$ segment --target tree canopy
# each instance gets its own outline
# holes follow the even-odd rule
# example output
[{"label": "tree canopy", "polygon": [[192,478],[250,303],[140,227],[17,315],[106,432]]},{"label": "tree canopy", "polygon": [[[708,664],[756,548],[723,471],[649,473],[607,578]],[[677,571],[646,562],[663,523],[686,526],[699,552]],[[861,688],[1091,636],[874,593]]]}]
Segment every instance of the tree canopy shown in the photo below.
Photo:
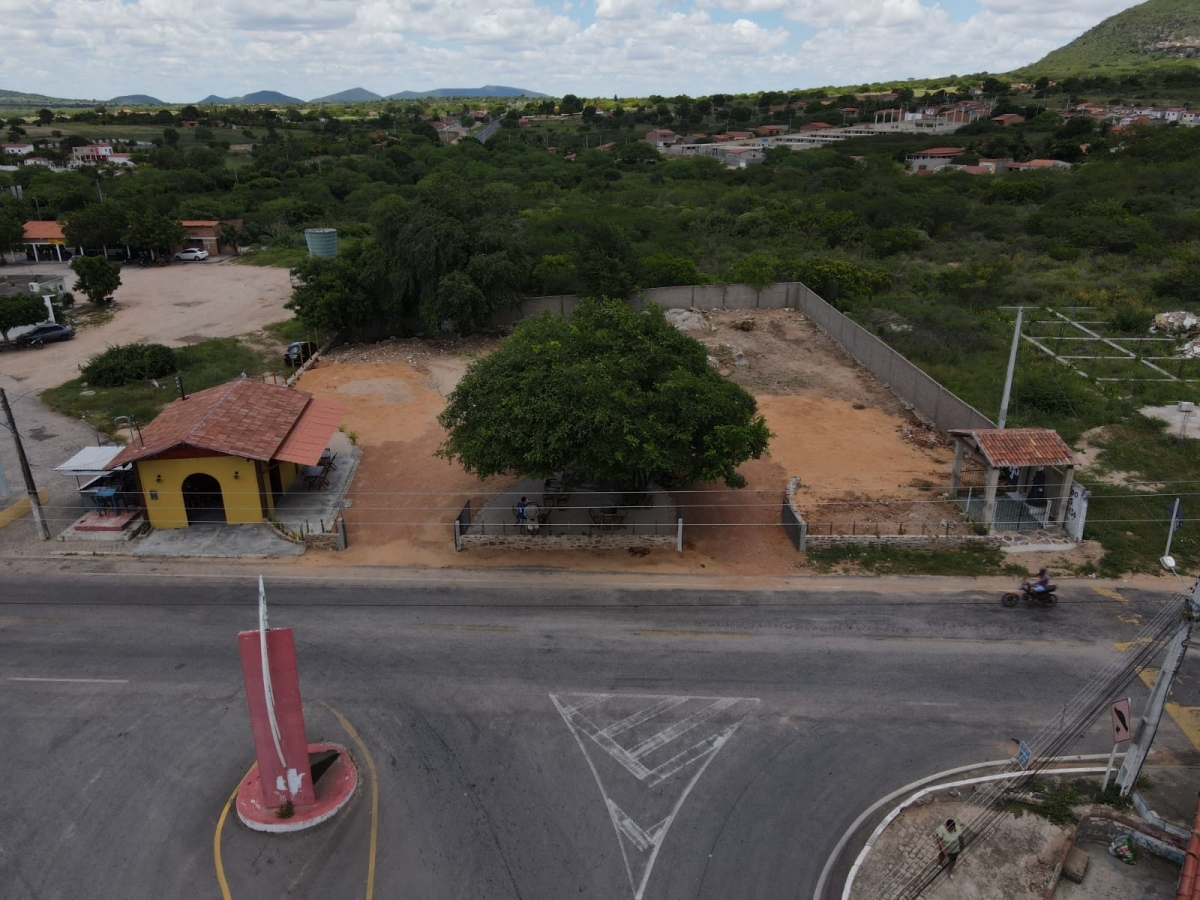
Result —
[{"label": "tree canopy", "polygon": [[94,305],[102,305],[105,298],[110,295],[121,285],[120,268],[118,264],[109,262],[99,257],[78,256],[71,261],[70,266],[78,278],[73,288],[82,291]]},{"label": "tree canopy", "polygon": [[548,315],[524,320],[498,350],[472,364],[438,419],[449,434],[438,452],[482,478],[508,472],[532,478],[569,470],[579,480],[612,481],[643,490],[649,483],[689,484],[720,479],[733,488],[746,484],[736,467],[764,453],[771,435],[753,397],[739,386],[724,379],[709,366],[704,345],[674,329],[656,305],[639,314],[621,301],[584,300],[569,320]]},{"label": "tree canopy", "polygon": [[46,306],[40,297],[25,293],[18,293],[0,298],[0,332],[5,342],[9,341],[8,332],[13,329],[24,326],[39,324],[48,318]]}]

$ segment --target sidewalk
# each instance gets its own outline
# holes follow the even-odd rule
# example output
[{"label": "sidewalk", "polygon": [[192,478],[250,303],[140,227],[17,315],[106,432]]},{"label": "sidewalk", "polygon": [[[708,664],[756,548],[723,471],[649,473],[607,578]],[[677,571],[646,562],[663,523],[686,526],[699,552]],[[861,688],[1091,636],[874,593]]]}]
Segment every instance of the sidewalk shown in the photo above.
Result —
[{"label": "sidewalk", "polygon": [[[944,870],[920,895],[927,900],[1125,900],[1134,897],[1174,899],[1180,876],[1180,865],[1139,848],[1137,866],[1125,865],[1108,853],[1108,841],[1098,835],[1095,828],[1055,824],[1036,814],[1018,809],[1003,815],[989,831],[958,860],[952,880]],[[918,801],[897,814],[866,851],[849,893],[850,900],[864,900],[889,897],[899,886],[888,876],[900,861],[913,853],[936,854],[934,836],[937,825],[954,816],[972,788],[949,789]],[[1141,792],[1146,803],[1169,822],[1190,831],[1200,779],[1200,767],[1148,766],[1145,772],[1152,786]],[[1075,884],[1058,874],[1067,840],[1090,858],[1082,883]],[[1119,813],[1123,817],[1138,819],[1132,810]],[[1063,776],[1067,781],[1079,776]]]}]

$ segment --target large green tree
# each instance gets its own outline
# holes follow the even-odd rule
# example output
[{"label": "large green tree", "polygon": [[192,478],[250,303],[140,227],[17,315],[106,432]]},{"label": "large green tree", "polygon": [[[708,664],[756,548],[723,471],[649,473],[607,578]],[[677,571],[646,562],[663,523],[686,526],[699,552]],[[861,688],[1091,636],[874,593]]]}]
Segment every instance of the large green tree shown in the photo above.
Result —
[{"label": "large green tree", "polygon": [[723,378],[708,365],[705,346],[673,328],[657,306],[638,314],[622,301],[583,301],[569,320],[548,315],[524,320],[497,351],[473,363],[451,397],[439,420],[449,434],[438,453],[483,478],[504,472],[537,478],[568,470],[580,479],[614,481],[642,491],[653,481],[686,484],[720,479],[733,488],[746,484],[736,466],[765,452],[770,434],[751,394]]},{"label": "large green tree", "polygon": [[485,324],[493,312],[516,304],[529,271],[529,262],[510,197],[500,186],[471,186],[457,176],[439,173],[419,183],[412,200],[390,195],[377,205],[372,217],[386,292],[381,299],[382,319],[400,322],[417,318],[428,330],[436,330],[448,321],[455,330],[466,332]]},{"label": "large green tree", "polygon": [[186,236],[186,232],[181,223],[160,213],[153,209],[147,209],[130,215],[124,235],[124,243],[132,247],[143,250],[150,250],[163,254],[169,254],[171,248],[182,244]]},{"label": "large green tree", "polygon": [[128,211],[122,204],[109,200],[73,211],[63,224],[64,234],[70,246],[94,249],[121,246],[128,223]]},{"label": "large green tree", "polygon": [[48,316],[45,304],[39,297],[26,293],[18,293],[13,295],[0,297],[0,333],[7,344],[9,340],[8,333],[13,328],[37,324],[46,320]]},{"label": "large green tree", "polygon": [[71,261],[70,266],[78,278],[72,289],[82,291],[94,305],[102,305],[105,298],[113,293],[121,284],[119,264],[108,262],[100,257],[80,256]]}]

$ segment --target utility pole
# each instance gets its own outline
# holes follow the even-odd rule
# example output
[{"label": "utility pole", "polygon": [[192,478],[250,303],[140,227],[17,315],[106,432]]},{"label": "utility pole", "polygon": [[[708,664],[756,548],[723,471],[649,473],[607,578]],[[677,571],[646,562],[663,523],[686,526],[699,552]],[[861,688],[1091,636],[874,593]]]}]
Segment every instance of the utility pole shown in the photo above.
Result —
[{"label": "utility pole", "polygon": [[5,391],[0,387],[0,406],[4,413],[15,444],[31,507],[32,514],[41,534],[43,540],[51,540],[48,527],[28,462]]},{"label": "utility pole", "polygon": [[1169,646],[1137,730],[1128,748],[1116,781],[1122,796],[1128,796],[1135,786],[1160,722],[1166,700],[1188,647],[1200,601],[1200,579],[1185,602],[1180,625]]},{"label": "utility pole", "polygon": [[1023,317],[1023,307],[1018,307],[1016,324],[1012,341],[1006,376],[1003,391],[997,427],[1004,430],[1007,415],[1019,344]]}]

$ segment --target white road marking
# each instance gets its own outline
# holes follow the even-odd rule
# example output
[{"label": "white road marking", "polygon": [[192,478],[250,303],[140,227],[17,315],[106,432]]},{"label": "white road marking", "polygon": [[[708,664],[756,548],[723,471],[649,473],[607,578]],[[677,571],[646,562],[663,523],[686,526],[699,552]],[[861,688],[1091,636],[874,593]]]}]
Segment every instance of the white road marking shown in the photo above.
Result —
[{"label": "white road marking", "polygon": [[[641,900],[668,830],[696,783],[745,718],[746,712],[735,711],[736,721],[730,722],[728,716],[700,740],[651,769],[638,760],[701,728],[705,723],[743,703],[759,703],[757,699],[674,696],[588,694],[568,695],[549,695],[582,750],[598,786],[616,833],[635,900]],[[597,746],[643,785],[637,802],[644,808],[658,807],[660,815],[673,792],[668,785],[665,792],[659,787],[689,766],[695,768],[689,780],[682,786],[668,814],[654,825],[645,829],[611,798],[596,762],[592,754]],[[699,709],[665,725],[649,737],[632,737],[628,749],[617,738],[687,705],[705,704]],[[613,711],[603,706],[611,700],[621,715],[609,724],[599,724],[593,719],[611,718]],[[651,701],[641,708],[629,714],[629,700]],[[627,785],[612,785],[628,795]]]},{"label": "white road marking", "polygon": [[725,698],[657,733],[634,748],[630,753],[634,759],[638,759],[676,739],[717,714],[741,701],[737,698],[730,699]]},{"label": "white road marking", "polygon": [[128,679],[104,679],[70,678],[34,677],[8,677],[8,681],[27,682],[73,683],[110,684],[124,684],[128,683]]}]

